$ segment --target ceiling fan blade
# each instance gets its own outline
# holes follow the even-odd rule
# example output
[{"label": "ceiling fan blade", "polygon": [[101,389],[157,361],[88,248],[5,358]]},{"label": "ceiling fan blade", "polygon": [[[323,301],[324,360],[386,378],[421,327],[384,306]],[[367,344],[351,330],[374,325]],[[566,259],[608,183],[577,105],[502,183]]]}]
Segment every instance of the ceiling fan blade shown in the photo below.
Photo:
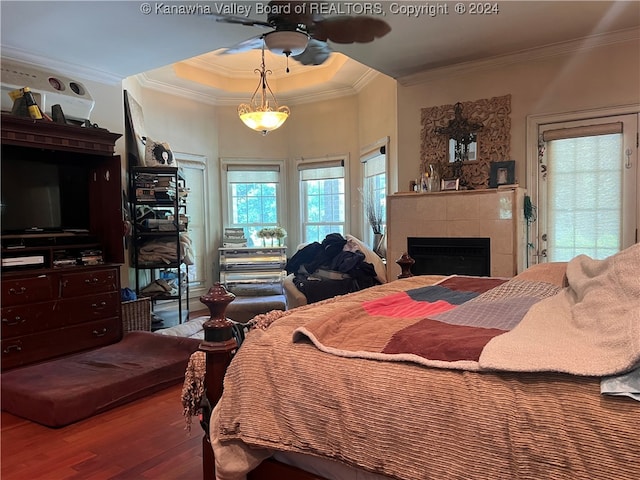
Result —
[{"label": "ceiling fan blade", "polygon": [[252,37],[220,51],[219,54],[235,54],[262,48],[263,44],[263,35],[259,35],[261,36]]},{"label": "ceiling fan blade", "polygon": [[317,39],[325,41],[329,40],[336,43],[346,44],[353,43],[367,43],[384,36],[391,31],[391,27],[384,21],[376,18],[363,16],[336,16],[315,22],[312,36]]},{"label": "ceiling fan blade", "polygon": [[264,21],[252,19],[240,16],[223,15],[211,14],[210,16],[218,22],[224,23],[237,24],[248,26],[254,26],[267,27],[271,28],[270,24]]},{"label": "ceiling fan blade", "polygon": [[304,65],[319,65],[325,62],[329,57],[333,51],[329,45],[325,42],[311,38],[308,43],[306,49],[301,54],[291,57],[294,59]]}]

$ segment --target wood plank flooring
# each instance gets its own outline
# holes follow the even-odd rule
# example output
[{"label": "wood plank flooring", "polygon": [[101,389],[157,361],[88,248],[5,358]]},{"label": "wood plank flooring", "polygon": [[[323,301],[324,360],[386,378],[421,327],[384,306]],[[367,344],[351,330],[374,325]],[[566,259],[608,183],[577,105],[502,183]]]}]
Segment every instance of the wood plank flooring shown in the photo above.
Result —
[{"label": "wood plank flooring", "polygon": [[198,480],[202,478],[202,455],[201,450],[202,430],[195,417],[190,434],[185,428],[180,397],[182,385],[180,384],[139,400],[63,428],[53,429],[19,418],[5,412],[1,412],[1,480],[131,480],[141,479],[176,480]]}]

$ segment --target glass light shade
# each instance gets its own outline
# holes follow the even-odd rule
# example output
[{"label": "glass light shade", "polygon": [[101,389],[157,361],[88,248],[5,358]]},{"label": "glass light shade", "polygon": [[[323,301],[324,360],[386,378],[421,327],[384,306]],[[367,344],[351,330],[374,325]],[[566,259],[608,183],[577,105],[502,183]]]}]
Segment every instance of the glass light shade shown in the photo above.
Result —
[{"label": "glass light shade", "polygon": [[288,107],[281,107],[276,111],[271,110],[265,111],[254,111],[250,109],[242,109],[242,107],[249,107],[246,105],[241,105],[238,110],[240,118],[245,125],[253,130],[261,132],[265,135],[269,132],[281,127],[287,119],[290,113]]},{"label": "glass light shade", "polygon": [[264,37],[264,42],[270,51],[276,54],[282,54],[294,56],[301,54],[306,49],[309,38],[307,34],[296,31],[275,31],[267,33]]}]

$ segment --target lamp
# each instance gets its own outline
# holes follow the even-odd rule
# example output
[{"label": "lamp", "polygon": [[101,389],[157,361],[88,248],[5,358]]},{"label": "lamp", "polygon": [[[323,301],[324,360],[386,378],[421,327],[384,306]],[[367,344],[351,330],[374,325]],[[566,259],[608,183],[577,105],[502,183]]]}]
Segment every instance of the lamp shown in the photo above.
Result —
[{"label": "lamp", "polygon": [[[266,75],[273,72],[265,69],[264,50],[265,45],[263,41],[262,52],[262,59],[261,68],[253,71],[260,75],[260,81],[248,104],[243,103],[238,106],[238,113],[241,120],[247,127],[260,132],[265,135],[270,131],[277,129],[286,121],[290,113],[289,107],[285,106],[278,107],[276,98],[269,86],[267,82]],[[267,95],[270,94],[273,100],[273,106],[271,106]],[[257,102],[257,94],[260,89],[260,103]]]},{"label": "lamp", "polygon": [[277,31],[270,32],[264,35],[264,42],[269,50],[276,54],[283,54],[286,56],[295,56],[301,54],[306,48],[310,37],[305,33],[293,30],[279,30]]}]

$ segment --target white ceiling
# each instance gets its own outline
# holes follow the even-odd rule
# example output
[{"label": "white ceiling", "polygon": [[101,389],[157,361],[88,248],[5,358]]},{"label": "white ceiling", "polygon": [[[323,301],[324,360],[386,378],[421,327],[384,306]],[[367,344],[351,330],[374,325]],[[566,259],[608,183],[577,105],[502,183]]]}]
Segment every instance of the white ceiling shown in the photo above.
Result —
[{"label": "white ceiling", "polygon": [[[265,20],[265,15],[255,15],[256,2],[148,2],[153,12],[143,15],[142,1],[4,1],[0,2],[2,56],[48,67],[58,72],[104,82],[118,82],[127,77],[139,74],[142,81],[159,88],[166,87],[220,100],[243,98],[258,85],[254,69],[259,66],[259,51],[233,55],[220,55],[212,52],[268,31],[263,28],[221,23],[206,15],[162,13],[161,9],[180,4],[193,6],[201,11],[240,5],[253,8],[249,18]],[[291,73],[285,74],[285,58],[266,57],[266,65],[275,72],[269,81],[279,98],[322,98],[323,92],[351,91],[367,81],[373,69],[406,83],[428,70],[522,52],[540,47],[638,27],[640,23],[640,1],[527,1],[501,0],[488,4],[497,6],[498,11],[482,15],[468,13],[473,2],[381,2],[384,15],[392,30],[388,35],[369,44],[331,45],[334,50],[344,53],[348,58],[337,56],[321,66],[303,66],[293,60],[289,62]],[[437,10],[432,17],[427,11],[418,16],[394,12],[393,5],[398,8],[429,5]],[[325,2],[335,12],[347,12],[346,2]],[[465,4],[467,12],[460,15],[454,11],[455,4]],[[374,2],[352,2],[363,6]]]}]

